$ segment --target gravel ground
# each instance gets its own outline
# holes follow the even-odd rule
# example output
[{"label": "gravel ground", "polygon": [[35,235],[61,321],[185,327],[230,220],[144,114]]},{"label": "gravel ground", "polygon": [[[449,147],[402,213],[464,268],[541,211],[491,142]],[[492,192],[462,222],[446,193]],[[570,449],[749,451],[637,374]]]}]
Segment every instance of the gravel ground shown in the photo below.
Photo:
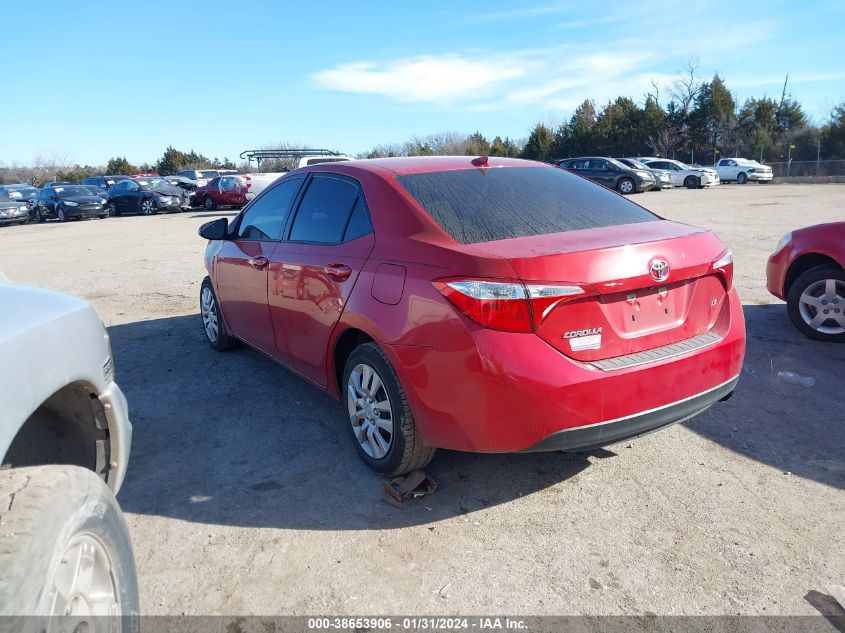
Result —
[{"label": "gravel ground", "polygon": [[[53,287],[88,297],[110,329],[120,383],[129,400],[135,431],[131,463],[120,500],[129,521],[138,565],[143,612],[153,614],[810,614],[832,608],[826,586],[845,583],[845,415],[843,405],[845,347],[808,341],[790,325],[784,306],[765,291],[765,260],[781,235],[794,227],[845,218],[845,185],[729,185],[710,190],[676,190],[635,196],[634,200],[669,218],[712,228],[735,252],[737,286],[744,303],[749,335],[746,365],[735,397],[686,423],[594,454],[475,455],[441,451],[428,470],[441,484],[437,493],[400,510],[382,502],[381,480],[359,461],[348,439],[341,406],[254,351],[215,353],[203,341],[196,307],[204,246],[196,228],[215,212],[3,228],[0,232],[0,268],[10,279]],[[779,369],[816,377],[810,389],[778,380]]]}]

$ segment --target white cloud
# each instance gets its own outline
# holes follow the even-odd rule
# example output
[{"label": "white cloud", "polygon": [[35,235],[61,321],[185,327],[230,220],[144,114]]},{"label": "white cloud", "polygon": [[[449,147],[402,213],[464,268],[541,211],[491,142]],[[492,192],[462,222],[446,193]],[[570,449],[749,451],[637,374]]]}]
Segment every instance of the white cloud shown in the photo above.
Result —
[{"label": "white cloud", "polygon": [[443,55],[408,58],[383,63],[369,62],[357,62],[341,64],[333,68],[316,73],[313,78],[318,86],[338,91],[365,94],[378,94],[403,102],[449,103],[456,100],[474,99],[489,93],[492,87],[524,75],[529,68],[524,64],[499,58],[473,58],[456,55]]},{"label": "white cloud", "polygon": [[[463,110],[502,108],[569,113],[586,98],[593,99],[600,105],[620,95],[642,101],[647,93],[653,92],[652,79],[660,86],[661,99],[665,105],[667,89],[675,78],[673,70],[680,71],[694,55],[701,54],[700,79],[706,80],[724,63],[734,63],[749,46],[776,39],[778,29],[774,20],[754,18],[720,25],[718,43],[714,43],[709,23],[722,18],[698,7],[693,13],[697,20],[679,23],[673,13],[647,13],[626,19],[621,31],[615,23],[619,16],[558,24],[567,34],[584,25],[606,24],[588,46],[574,37],[560,37],[555,45],[491,53],[473,51],[400,58],[391,60],[347,62],[316,73],[311,79],[319,87],[342,92],[377,95],[399,102],[448,107],[459,104]],[[505,17],[534,16],[563,12],[563,5],[545,5],[485,16]],[[662,34],[659,39],[650,35],[656,30]]]}]

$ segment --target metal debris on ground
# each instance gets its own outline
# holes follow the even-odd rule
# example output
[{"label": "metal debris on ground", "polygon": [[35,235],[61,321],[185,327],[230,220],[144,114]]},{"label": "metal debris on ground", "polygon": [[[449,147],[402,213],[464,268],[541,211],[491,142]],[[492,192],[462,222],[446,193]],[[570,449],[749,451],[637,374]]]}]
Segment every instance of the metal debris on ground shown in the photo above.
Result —
[{"label": "metal debris on ground", "polygon": [[406,501],[428,495],[434,493],[438,486],[437,482],[422,470],[414,470],[406,475],[397,477],[383,481],[383,486],[386,494],[385,501],[397,507],[403,507]]}]

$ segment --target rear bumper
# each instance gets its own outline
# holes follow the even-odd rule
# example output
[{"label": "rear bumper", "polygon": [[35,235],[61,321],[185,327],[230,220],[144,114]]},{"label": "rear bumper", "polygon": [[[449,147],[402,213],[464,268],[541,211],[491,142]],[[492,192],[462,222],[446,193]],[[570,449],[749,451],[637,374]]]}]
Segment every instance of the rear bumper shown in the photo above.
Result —
[{"label": "rear bumper", "polygon": [[649,411],[615,420],[561,430],[547,437],[543,441],[522,452],[537,452],[559,450],[578,452],[606,446],[652,432],[689,419],[721,400],[728,398],[733,392],[739,379],[739,376],[698,395]]},{"label": "rear bumper", "polygon": [[406,390],[422,440],[429,446],[477,452],[512,452],[563,449],[569,450],[605,445],[671,424],[700,411],[730,393],[740,373],[745,351],[745,328],[742,307],[734,289],[729,294],[727,323],[718,341],[699,349],[650,362],[608,371],[570,359],[536,335],[498,332],[479,328],[463,332],[434,347],[388,346],[384,347]]}]

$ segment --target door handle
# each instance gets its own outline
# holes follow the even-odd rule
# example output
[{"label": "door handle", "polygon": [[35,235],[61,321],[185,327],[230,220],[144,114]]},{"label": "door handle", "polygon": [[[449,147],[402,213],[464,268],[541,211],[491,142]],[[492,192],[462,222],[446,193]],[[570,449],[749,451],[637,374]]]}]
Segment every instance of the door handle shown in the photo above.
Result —
[{"label": "door handle", "polygon": [[260,256],[259,257],[251,258],[248,261],[249,265],[258,270],[262,269],[268,265],[269,261],[266,257]]},{"label": "door handle", "polygon": [[338,281],[345,281],[352,275],[352,269],[348,266],[344,264],[331,264],[324,267],[324,271],[327,276]]}]

